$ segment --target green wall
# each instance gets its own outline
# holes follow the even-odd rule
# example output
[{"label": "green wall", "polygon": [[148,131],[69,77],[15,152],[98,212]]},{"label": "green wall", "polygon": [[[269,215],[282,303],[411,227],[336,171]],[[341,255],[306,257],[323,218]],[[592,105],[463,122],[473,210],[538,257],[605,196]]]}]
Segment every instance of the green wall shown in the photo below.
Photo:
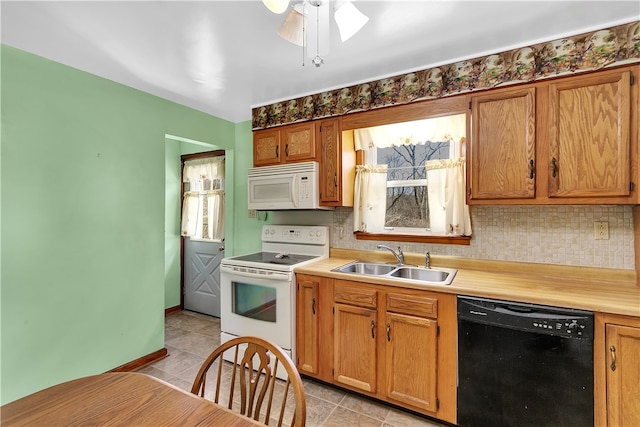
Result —
[{"label": "green wall", "polygon": [[103,372],[161,349],[164,345],[164,308],[175,304],[164,299],[174,296],[175,289],[165,290],[166,226],[167,156],[171,154],[165,135],[175,135],[234,151],[233,192],[238,191],[228,209],[235,221],[227,230],[227,238],[238,251],[258,249],[260,224],[246,216],[246,170],[251,161],[251,131],[249,122],[235,124],[4,45],[1,52],[2,127],[1,166],[1,268],[1,397],[3,404],[43,388],[73,378]]},{"label": "green wall", "polygon": [[[248,253],[260,250],[261,244],[260,238],[263,222],[253,219],[248,218],[247,170],[253,166],[253,143],[251,127],[251,121],[237,124],[236,131],[235,167],[237,172],[234,177],[233,193],[235,197],[235,206],[234,217],[236,221],[236,225],[234,228],[234,249],[233,254],[241,254]],[[229,257],[229,252],[225,254]]]}]

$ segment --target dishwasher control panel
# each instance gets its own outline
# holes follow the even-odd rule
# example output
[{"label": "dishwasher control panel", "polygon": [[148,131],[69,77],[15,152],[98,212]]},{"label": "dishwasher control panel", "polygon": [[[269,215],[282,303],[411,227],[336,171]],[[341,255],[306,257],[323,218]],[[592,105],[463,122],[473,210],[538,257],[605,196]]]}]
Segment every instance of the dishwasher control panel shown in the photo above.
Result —
[{"label": "dishwasher control panel", "polygon": [[535,328],[544,330],[561,332],[569,336],[573,335],[575,336],[582,337],[588,329],[588,322],[586,322],[582,319],[563,319],[558,320],[558,319],[550,321],[546,319],[536,319],[531,322],[532,326]]},{"label": "dishwasher control panel", "polygon": [[524,303],[468,297],[458,297],[458,319],[532,332],[567,337],[593,339],[593,332],[594,326],[593,313],[587,311]]}]

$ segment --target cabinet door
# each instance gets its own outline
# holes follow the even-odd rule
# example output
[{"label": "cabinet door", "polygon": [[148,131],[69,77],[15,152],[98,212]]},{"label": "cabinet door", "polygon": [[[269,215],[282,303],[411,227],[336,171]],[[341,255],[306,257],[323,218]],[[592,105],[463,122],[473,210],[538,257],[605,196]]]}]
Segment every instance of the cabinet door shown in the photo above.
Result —
[{"label": "cabinet door", "polygon": [[316,159],[315,127],[315,123],[303,123],[297,125],[285,126],[281,128],[282,136],[282,144],[284,147],[284,158],[285,162],[311,161]]},{"label": "cabinet door", "polygon": [[470,154],[471,158],[469,180],[470,200],[535,198],[535,87],[526,89],[518,89],[500,90],[490,94],[474,96],[471,99],[472,106]]},{"label": "cabinet door", "polygon": [[436,412],[437,356],[437,321],[413,316],[391,313],[386,314],[386,338],[387,343],[386,358],[386,391],[387,397],[401,403],[407,404],[432,412]]},{"label": "cabinet door", "polygon": [[551,84],[549,91],[550,146],[549,197],[589,197],[628,196],[630,192],[630,91],[630,83],[631,73],[614,70],[589,76],[566,79]]},{"label": "cabinet door", "polygon": [[608,355],[607,362],[607,426],[640,426],[640,328],[608,324],[606,328],[606,341]]},{"label": "cabinet door", "polygon": [[280,164],[280,131],[277,129],[267,129],[265,130],[255,131],[253,134],[253,163],[255,167],[269,165]]},{"label": "cabinet door", "polygon": [[335,303],[334,308],[334,381],[372,393],[376,391],[376,376],[377,364],[376,341],[376,310],[367,308]]},{"label": "cabinet door", "polygon": [[326,120],[319,123],[319,129],[321,152],[320,185],[320,203],[324,205],[340,205],[341,186],[341,158],[340,135],[338,124],[338,120],[333,120]]},{"label": "cabinet door", "polygon": [[319,338],[319,323],[318,319],[319,305],[319,280],[300,275],[299,274],[297,286],[297,328],[296,332],[297,336],[296,360],[298,369],[302,372],[318,375],[319,370],[318,362]]}]

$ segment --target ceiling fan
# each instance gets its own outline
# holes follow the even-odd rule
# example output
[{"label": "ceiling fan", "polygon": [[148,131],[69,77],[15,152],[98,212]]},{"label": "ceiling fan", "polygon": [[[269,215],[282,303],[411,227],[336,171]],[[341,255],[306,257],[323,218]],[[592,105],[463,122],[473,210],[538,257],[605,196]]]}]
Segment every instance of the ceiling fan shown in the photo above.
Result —
[{"label": "ceiling fan", "polygon": [[[320,55],[328,53],[330,28],[329,21],[330,8],[333,10],[333,15],[343,43],[355,34],[368,22],[369,18],[357,9],[355,5],[349,0],[336,0],[331,8],[329,0],[302,0],[291,8],[277,32],[282,38],[296,45],[307,48],[309,36],[315,34],[316,45],[315,54],[311,62],[317,67],[325,62]],[[264,5],[271,11],[278,14],[285,12],[289,7],[290,0],[263,0]],[[311,58],[311,53],[307,51]]]}]

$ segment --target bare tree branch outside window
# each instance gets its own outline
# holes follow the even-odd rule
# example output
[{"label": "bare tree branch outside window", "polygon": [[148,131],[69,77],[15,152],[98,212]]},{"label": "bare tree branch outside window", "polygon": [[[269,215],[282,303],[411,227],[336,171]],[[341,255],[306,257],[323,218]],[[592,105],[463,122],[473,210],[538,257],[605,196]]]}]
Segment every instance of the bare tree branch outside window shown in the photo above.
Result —
[{"label": "bare tree branch outside window", "polygon": [[[377,156],[380,163],[386,163],[388,167],[387,181],[396,183],[387,186],[387,203],[385,223],[385,227],[397,227],[428,228],[429,224],[426,177],[425,161],[436,159],[445,159],[449,157],[449,141],[444,142],[430,142],[419,145],[409,144],[377,149]],[[415,180],[422,180],[422,183],[410,182]],[[397,181],[407,181],[405,186]]]}]

